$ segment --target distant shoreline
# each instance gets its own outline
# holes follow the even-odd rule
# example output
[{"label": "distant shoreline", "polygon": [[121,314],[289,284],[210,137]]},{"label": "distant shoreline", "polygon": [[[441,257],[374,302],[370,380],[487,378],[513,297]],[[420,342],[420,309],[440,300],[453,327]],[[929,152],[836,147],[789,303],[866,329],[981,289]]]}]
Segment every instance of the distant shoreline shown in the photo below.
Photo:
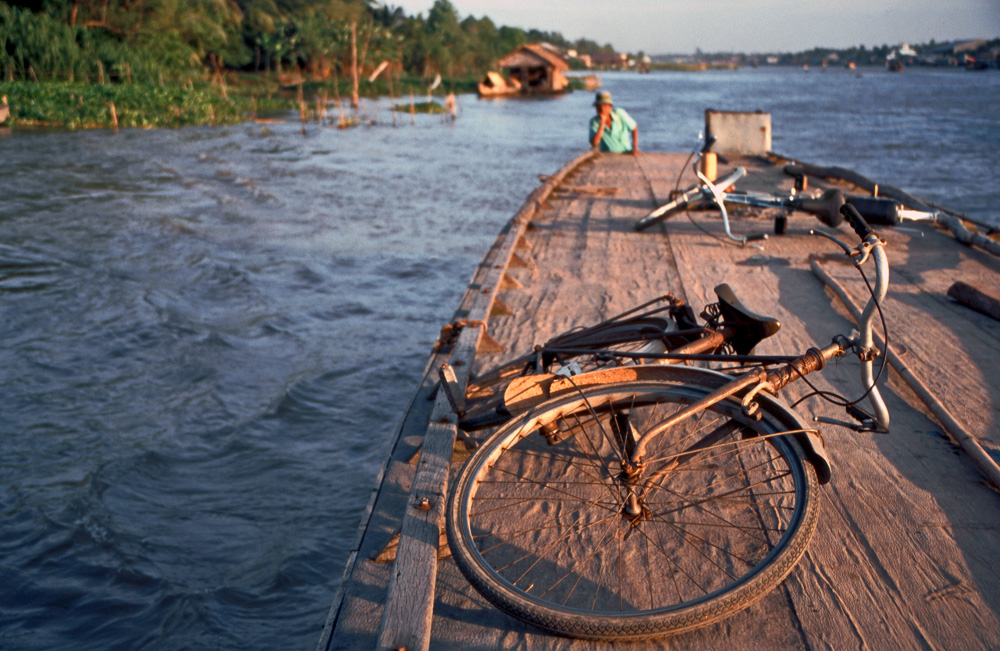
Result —
[{"label": "distant shoreline", "polygon": [[[85,83],[43,81],[0,82],[0,94],[8,98],[10,116],[1,128],[105,129],[126,128],[178,128],[188,126],[216,126],[238,124],[283,112],[298,111],[303,122],[326,120],[339,127],[354,126],[359,122],[351,105],[346,80],[338,87],[331,81],[302,80],[292,85],[283,85],[273,76],[247,74],[229,76],[222,84],[205,81],[167,84]],[[415,97],[414,113],[436,112],[427,97],[442,97],[450,92],[462,94],[475,92],[475,81],[466,78],[444,80],[432,93],[425,88],[426,80],[411,79],[404,82],[402,91],[378,84],[368,84],[359,89],[359,98],[390,98],[395,109],[408,111],[411,97]],[[651,66],[650,72],[706,72],[749,69],[795,71],[802,66],[778,64],[751,66],[702,66],[669,64]],[[885,66],[871,64],[849,69],[842,65],[816,66],[815,70],[840,70],[859,73],[885,70]],[[638,75],[636,70],[606,69],[571,70],[570,78],[596,73]],[[917,66],[915,70],[965,70],[961,67]],[[340,119],[341,113],[351,118]]]}]

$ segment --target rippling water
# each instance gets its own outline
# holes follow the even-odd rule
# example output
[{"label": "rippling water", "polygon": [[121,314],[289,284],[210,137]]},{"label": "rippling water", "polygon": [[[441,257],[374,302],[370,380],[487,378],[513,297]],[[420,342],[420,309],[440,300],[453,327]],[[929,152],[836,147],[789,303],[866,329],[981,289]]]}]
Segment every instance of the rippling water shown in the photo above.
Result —
[{"label": "rippling water", "polygon": [[[583,149],[591,95],[577,93],[547,101],[483,101],[461,96],[458,123],[444,124],[435,116],[400,117],[395,128],[383,103],[375,126],[343,131],[313,126],[302,137],[296,123],[142,132],[22,132],[0,135],[0,387],[0,649],[312,648],[316,643],[369,490],[440,326],[447,322],[479,258],[543,174],[550,174]],[[986,221],[1000,223],[1000,207],[992,176],[1000,133],[1000,74],[956,71],[869,72],[750,70],[700,74],[604,75],[605,88],[639,120],[642,149],[680,151],[692,147],[707,108],[771,111],[776,151],[811,162],[842,165]]]}]

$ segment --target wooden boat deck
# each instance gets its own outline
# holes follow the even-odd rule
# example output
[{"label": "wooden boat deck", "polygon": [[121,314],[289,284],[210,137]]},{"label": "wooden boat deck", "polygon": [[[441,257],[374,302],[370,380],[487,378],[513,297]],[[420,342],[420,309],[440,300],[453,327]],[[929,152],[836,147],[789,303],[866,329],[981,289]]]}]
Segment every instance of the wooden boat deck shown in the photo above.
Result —
[{"label": "wooden boat deck", "polygon": [[[657,641],[628,645],[638,648],[853,648],[1000,649],[1000,496],[976,464],[951,441],[924,402],[894,370],[881,385],[893,420],[890,435],[859,434],[829,426],[823,430],[833,469],[832,483],[822,487],[820,524],[806,555],[783,584],[748,609],[720,623]],[[732,246],[706,234],[681,214],[641,234],[633,231],[635,221],[668,198],[686,157],[675,154],[645,154],[641,156],[581,155],[518,214],[526,219],[486,328],[506,352],[476,356],[475,367],[488,368],[572,327],[595,322],[670,291],[684,298],[698,310],[714,301],[713,286],[727,281],[750,309],[780,318],[783,330],[757,348],[761,354],[800,352],[852,327],[841,302],[830,294],[810,267],[813,260],[841,283],[857,305],[864,305],[864,284],[831,243],[807,232],[822,225],[811,215],[792,214],[786,234],[767,239],[762,250]],[[957,280],[995,292],[1000,258],[962,245],[940,228],[930,224],[876,228],[887,242],[892,278],[886,313],[896,354],[995,460],[1000,448],[1000,323],[949,299],[946,290]],[[388,556],[409,504],[417,454],[434,404],[429,398],[447,349],[431,355],[427,372],[399,428],[399,436],[360,531],[358,543],[319,645],[321,649],[377,648],[387,590],[397,566],[371,559]],[[429,647],[433,649],[597,649],[611,645],[561,638],[537,631],[497,611],[471,588],[447,556],[437,564]],[[750,173],[740,189],[791,188],[792,179],[764,160],[744,160]],[[502,234],[472,281],[456,318],[465,318],[484,289],[486,274],[505,264]],[[817,380],[818,386],[852,396],[858,392],[857,364],[831,365]],[[733,232],[771,230],[770,218],[735,215]],[[797,410],[842,419],[842,412],[810,397]],[[714,237],[723,234],[717,212],[692,213]],[[383,648],[420,647],[404,635],[382,639]],[[784,392],[789,403],[805,392],[795,384]],[[857,241],[845,224],[840,239]],[[810,188],[833,185],[810,178]],[[405,597],[420,602],[419,588]],[[689,170],[681,185],[695,181]],[[450,463],[452,477],[462,464]]]}]

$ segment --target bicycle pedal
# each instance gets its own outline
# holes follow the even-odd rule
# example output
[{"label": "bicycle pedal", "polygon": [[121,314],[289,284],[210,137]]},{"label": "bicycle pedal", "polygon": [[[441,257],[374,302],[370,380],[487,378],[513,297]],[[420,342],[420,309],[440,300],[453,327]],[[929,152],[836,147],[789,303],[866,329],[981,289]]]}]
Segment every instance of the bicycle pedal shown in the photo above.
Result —
[{"label": "bicycle pedal", "polygon": [[820,416],[814,416],[812,421],[843,427],[859,433],[889,434],[889,432],[878,427],[877,422],[873,419],[858,424]]}]

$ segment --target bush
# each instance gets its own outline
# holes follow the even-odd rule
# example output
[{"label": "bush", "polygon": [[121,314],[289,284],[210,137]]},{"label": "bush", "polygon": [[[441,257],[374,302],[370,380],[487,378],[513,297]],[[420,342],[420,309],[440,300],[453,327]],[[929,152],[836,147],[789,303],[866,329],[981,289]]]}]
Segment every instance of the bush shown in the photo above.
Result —
[{"label": "bush", "polygon": [[151,84],[108,84],[7,82],[0,84],[0,93],[8,96],[13,124],[60,126],[71,128],[112,127],[110,107],[114,102],[119,126],[124,128],[137,127],[178,127],[187,125],[236,123],[247,119],[252,107],[252,101],[249,97],[237,95],[227,99],[213,87],[206,84],[187,89],[178,85],[163,87]]}]

